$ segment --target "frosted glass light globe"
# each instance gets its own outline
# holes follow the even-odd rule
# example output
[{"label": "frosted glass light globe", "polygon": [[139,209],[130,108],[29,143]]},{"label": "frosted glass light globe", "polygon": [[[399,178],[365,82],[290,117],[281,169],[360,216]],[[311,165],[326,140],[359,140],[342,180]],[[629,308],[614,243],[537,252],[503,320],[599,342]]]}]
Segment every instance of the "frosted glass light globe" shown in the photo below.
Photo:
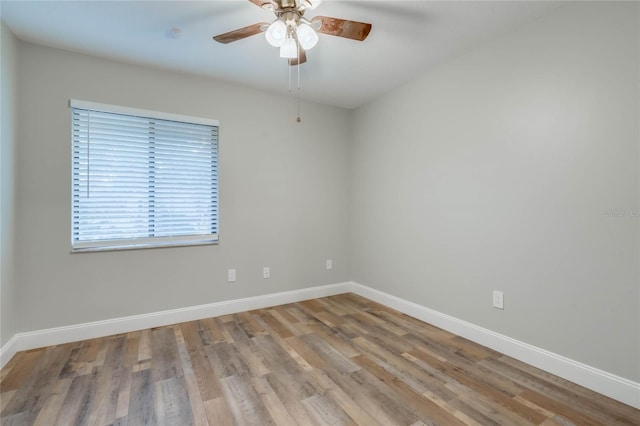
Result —
[{"label": "frosted glass light globe", "polygon": [[303,23],[298,26],[297,31],[297,37],[300,44],[303,49],[306,50],[312,49],[318,42],[318,36],[316,32],[308,25]]},{"label": "frosted glass light globe", "polygon": [[302,2],[307,10],[313,10],[317,8],[322,2],[322,0],[303,0],[303,2]]},{"label": "frosted glass light globe", "polygon": [[297,58],[297,46],[296,41],[292,38],[285,38],[284,42],[280,48],[280,57],[285,58]]},{"label": "frosted glass light globe", "polygon": [[285,23],[280,20],[276,20],[270,25],[265,33],[265,37],[269,44],[275,47],[281,47],[286,37],[287,32],[287,28]]}]

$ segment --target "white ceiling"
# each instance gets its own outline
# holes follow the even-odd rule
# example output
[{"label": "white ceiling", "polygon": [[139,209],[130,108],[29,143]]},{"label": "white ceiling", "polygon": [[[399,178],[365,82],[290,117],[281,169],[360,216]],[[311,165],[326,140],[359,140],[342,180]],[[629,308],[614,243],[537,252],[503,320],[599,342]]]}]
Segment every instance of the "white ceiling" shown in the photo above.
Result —
[{"label": "white ceiling", "polygon": [[[272,22],[274,13],[258,8],[247,0],[205,1],[59,1],[0,0],[2,18],[20,40],[128,62],[144,64],[211,77],[283,94],[288,94],[288,68],[284,59],[279,58],[278,50],[268,45],[262,34],[226,45],[213,42],[212,36],[258,22]],[[301,66],[301,98],[308,100],[348,108],[359,106],[424,72],[428,68],[480,45],[560,6],[562,2],[524,1],[350,1],[326,0],[315,11],[306,13],[307,18],[319,15],[369,22],[374,26],[367,40],[360,42],[321,34],[319,44],[308,53],[308,62]],[[172,37],[171,28],[180,28],[180,37]]]}]

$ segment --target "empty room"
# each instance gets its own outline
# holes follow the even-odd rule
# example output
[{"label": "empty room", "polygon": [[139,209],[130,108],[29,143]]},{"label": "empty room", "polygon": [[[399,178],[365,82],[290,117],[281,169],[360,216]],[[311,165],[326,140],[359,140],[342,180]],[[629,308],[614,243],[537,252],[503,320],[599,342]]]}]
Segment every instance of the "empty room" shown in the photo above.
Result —
[{"label": "empty room", "polygon": [[1,0],[0,303],[0,424],[4,425],[640,425],[640,3],[632,1],[449,1],[351,0],[101,1]]}]

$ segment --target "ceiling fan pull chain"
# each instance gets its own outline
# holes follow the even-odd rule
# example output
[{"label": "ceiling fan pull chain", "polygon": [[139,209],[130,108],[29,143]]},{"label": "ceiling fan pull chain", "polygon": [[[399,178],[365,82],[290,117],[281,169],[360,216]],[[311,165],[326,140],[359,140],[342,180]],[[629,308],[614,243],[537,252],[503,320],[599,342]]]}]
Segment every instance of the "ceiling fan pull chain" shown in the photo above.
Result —
[{"label": "ceiling fan pull chain", "polygon": [[300,47],[298,44],[297,54],[298,58],[297,73],[297,111],[298,113],[296,121],[299,123],[301,122],[300,111],[300,70],[301,66],[300,61]]},{"label": "ceiling fan pull chain", "polygon": [[300,70],[301,66],[300,61],[300,49],[298,49],[298,64],[296,68],[297,68],[297,85],[298,93],[300,90]]}]

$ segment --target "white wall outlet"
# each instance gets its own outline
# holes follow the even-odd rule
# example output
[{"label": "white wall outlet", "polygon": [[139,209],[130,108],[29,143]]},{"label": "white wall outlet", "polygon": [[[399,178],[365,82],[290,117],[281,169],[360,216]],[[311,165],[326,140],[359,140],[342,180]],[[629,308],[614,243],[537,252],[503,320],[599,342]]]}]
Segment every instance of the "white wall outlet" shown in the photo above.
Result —
[{"label": "white wall outlet", "polygon": [[270,267],[264,267],[263,270],[263,278],[265,279],[269,279],[270,277]]},{"label": "white wall outlet", "polygon": [[327,270],[331,270],[332,268],[332,261],[331,259],[327,259],[326,262],[326,268]]},{"label": "white wall outlet", "polygon": [[494,290],[493,293],[493,307],[500,309],[504,309],[504,295],[502,291]]},{"label": "white wall outlet", "polygon": [[236,280],[236,270],[234,269],[229,269],[228,272],[227,277],[227,281],[230,282],[235,282]]}]

